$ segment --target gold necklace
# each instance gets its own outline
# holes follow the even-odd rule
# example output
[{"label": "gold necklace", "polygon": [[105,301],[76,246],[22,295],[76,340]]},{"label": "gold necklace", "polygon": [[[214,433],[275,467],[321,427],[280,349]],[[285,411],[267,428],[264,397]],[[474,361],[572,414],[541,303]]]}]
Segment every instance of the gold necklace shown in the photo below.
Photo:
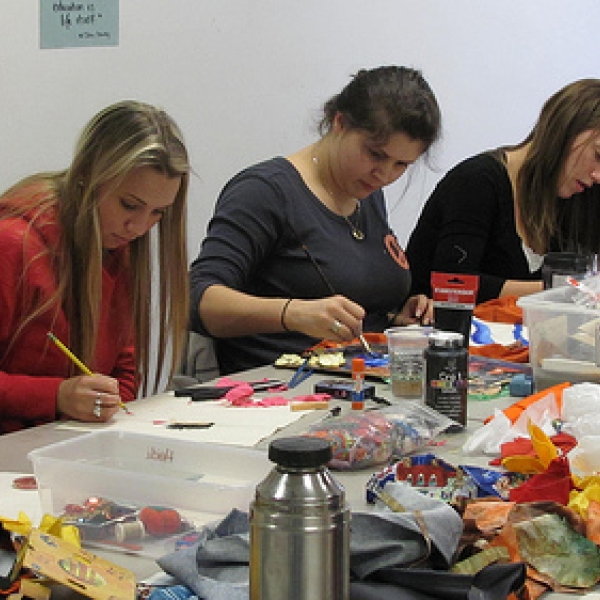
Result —
[{"label": "gold necklace", "polygon": [[[365,236],[364,232],[360,227],[360,201],[356,199],[356,223],[352,221],[349,217],[343,214],[338,210],[349,226],[351,235],[355,240],[360,241],[364,240]],[[319,162],[317,157],[313,155],[312,160],[316,167],[319,180],[323,188],[334,202],[337,208],[337,200],[330,190],[325,185],[319,170]]]},{"label": "gold necklace", "polygon": [[342,215],[348,224],[351,230],[351,234],[354,239],[358,241],[364,240],[365,236],[364,232],[358,225],[360,222],[360,201],[356,200],[356,218],[357,224],[353,223],[348,216]]}]

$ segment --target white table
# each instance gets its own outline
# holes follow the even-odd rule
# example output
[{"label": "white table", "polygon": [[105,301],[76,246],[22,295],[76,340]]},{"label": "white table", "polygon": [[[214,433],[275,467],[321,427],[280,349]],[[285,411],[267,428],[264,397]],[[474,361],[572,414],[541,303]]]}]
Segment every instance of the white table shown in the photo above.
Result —
[{"label": "white table", "polygon": [[[31,450],[79,435],[95,426],[78,429],[65,428],[64,423],[57,422],[5,435],[0,437],[0,470],[23,473],[32,473],[32,467],[26,454]],[[504,397],[498,399],[469,401],[467,427],[462,433],[442,434],[445,444],[435,449],[436,454],[454,464],[473,464],[486,467],[490,457],[463,457],[461,449],[468,436],[483,424],[483,419],[492,414],[495,408],[505,408],[514,402],[514,398]],[[365,485],[368,477],[377,467],[365,471],[334,473],[335,478],[343,484],[351,509],[365,508]],[[155,561],[149,558],[101,551],[97,553],[132,570],[140,580],[158,571]],[[311,411],[300,415],[298,420],[273,433],[255,444],[257,448],[266,449],[271,440],[277,437],[301,434],[315,420],[323,418],[323,411]],[[239,374],[236,378],[248,381],[276,377],[288,380],[293,372],[272,367],[262,367]],[[165,415],[173,399],[172,392],[139,400],[129,405],[132,411],[157,407]],[[282,394],[289,397],[312,393],[315,382],[328,376],[321,374],[315,374],[294,389]],[[389,385],[379,381],[376,385],[378,395],[394,402],[403,402],[392,397]],[[237,409],[229,414],[236,419],[244,420],[244,409]],[[572,597],[567,595],[551,594],[552,600]],[[349,410],[349,402],[336,401],[345,410]],[[367,407],[378,406],[368,401]]]}]

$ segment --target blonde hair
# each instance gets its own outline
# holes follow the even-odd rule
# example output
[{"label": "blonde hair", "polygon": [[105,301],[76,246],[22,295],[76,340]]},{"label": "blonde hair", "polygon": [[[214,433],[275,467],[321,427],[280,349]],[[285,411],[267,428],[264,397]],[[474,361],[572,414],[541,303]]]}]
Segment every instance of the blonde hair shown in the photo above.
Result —
[{"label": "blonde hair", "polygon": [[[178,367],[189,316],[186,232],[186,203],[190,169],[187,152],[180,130],[171,118],[161,109],[137,101],[124,101],[105,108],[88,123],[79,137],[71,165],[65,171],[38,174],[25,179],[8,190],[2,198],[3,218],[30,212],[36,208],[36,218],[56,209],[60,230],[59,250],[52,257],[57,279],[57,289],[50,301],[41,306],[35,304],[35,298],[30,299],[31,307],[11,340],[12,345],[26,324],[53,307],[55,311],[64,310],[70,329],[69,346],[84,362],[92,364],[99,324],[102,289],[102,267],[103,253],[98,208],[98,190],[102,185],[117,186],[128,173],[139,167],[150,167],[169,177],[181,177],[181,183],[174,202],[158,223],[156,236],[150,232],[130,243],[122,254],[123,266],[129,273],[134,332],[114,332],[135,339],[136,365],[144,394],[149,390],[152,333],[156,329],[158,346],[152,391],[158,391],[168,347],[171,353],[170,377]],[[153,263],[156,256],[158,264],[158,316],[155,320],[152,313]],[[26,186],[37,184],[39,192],[17,206],[9,200]],[[156,248],[151,242],[156,237]]]}]

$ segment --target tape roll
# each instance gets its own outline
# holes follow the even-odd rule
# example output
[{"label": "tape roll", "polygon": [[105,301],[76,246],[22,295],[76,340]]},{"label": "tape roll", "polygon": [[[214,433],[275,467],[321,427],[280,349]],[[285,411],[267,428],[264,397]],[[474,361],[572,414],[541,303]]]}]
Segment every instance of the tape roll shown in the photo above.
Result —
[{"label": "tape roll", "polygon": [[144,525],[140,520],[136,520],[136,521],[120,523],[115,524],[115,539],[120,543],[128,541],[135,541],[143,539],[145,537],[146,533]]}]

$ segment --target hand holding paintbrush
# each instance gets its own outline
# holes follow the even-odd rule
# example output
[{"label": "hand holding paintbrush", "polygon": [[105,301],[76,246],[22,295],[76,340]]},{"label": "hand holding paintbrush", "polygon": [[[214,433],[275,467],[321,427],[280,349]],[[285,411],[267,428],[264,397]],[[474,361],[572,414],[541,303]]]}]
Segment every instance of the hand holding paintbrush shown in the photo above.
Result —
[{"label": "hand holding paintbrush", "polygon": [[[121,407],[127,414],[132,414],[118,395],[118,389],[114,392],[115,380],[105,375],[95,374],[77,357],[52,333],[48,331],[48,336],[63,353],[86,375],[98,378],[96,385],[102,389],[85,389],[85,385],[73,378],[65,380],[59,389],[59,399],[56,404],[60,403],[61,390],[64,396],[65,388],[70,396],[78,399],[69,409],[61,411],[70,416],[76,416],[82,420],[89,420],[87,417],[90,412],[96,420],[106,421]],[[91,411],[88,406],[88,397],[91,393],[94,397]],[[110,401],[115,395],[119,399],[115,402]]]}]

